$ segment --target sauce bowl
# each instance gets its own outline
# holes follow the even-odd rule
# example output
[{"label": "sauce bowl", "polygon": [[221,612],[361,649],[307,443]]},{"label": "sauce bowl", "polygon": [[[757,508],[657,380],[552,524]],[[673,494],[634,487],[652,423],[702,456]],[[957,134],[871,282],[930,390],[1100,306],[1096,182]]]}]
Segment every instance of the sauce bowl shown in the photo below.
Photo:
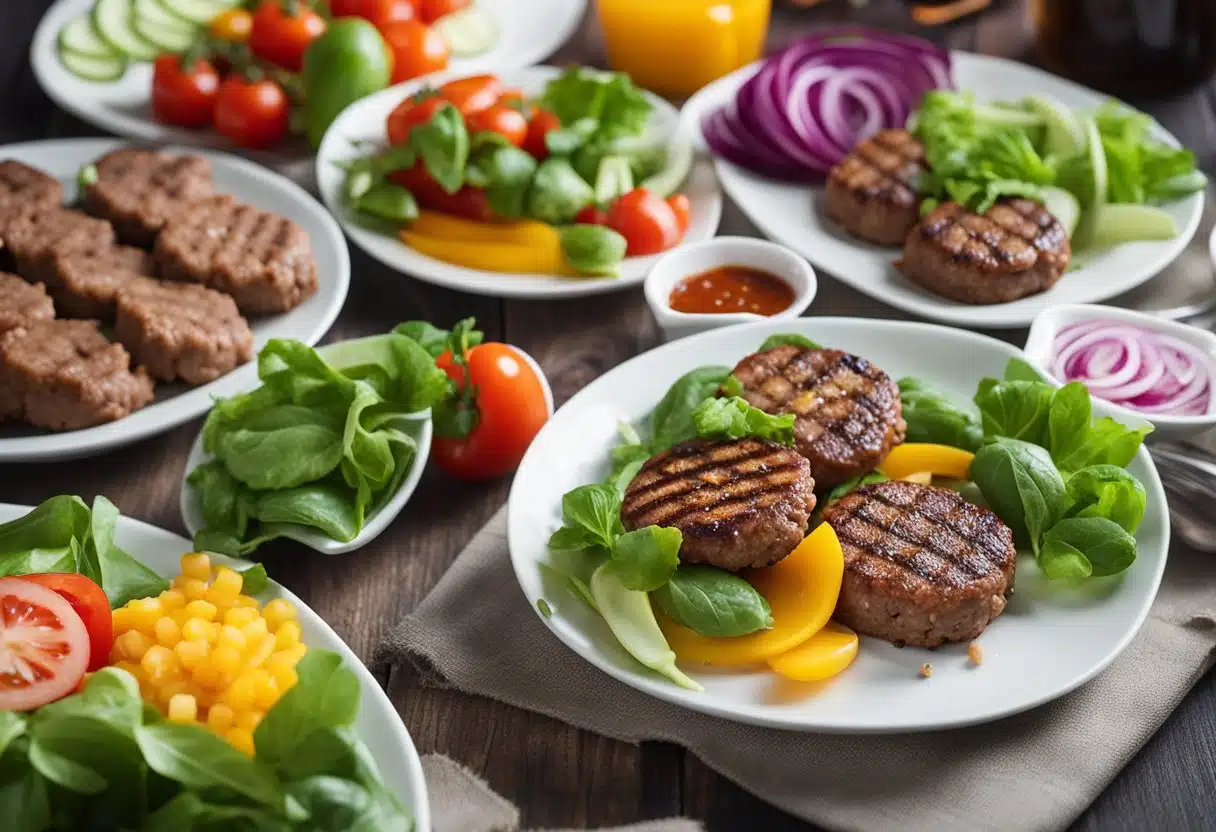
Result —
[{"label": "sauce bowl", "polygon": [[[817,291],[817,280],[814,270],[806,260],[786,247],[761,239],[726,236],[681,246],[662,256],[654,266],[645,280],[644,289],[647,302],[665,337],[669,341],[723,326],[754,321],[792,319],[800,317],[813,301]],[[773,315],[766,316],[753,313],[683,313],[671,308],[670,297],[675,286],[684,278],[725,266],[741,266],[765,272],[787,283],[793,289],[794,299],[787,308]]]}]

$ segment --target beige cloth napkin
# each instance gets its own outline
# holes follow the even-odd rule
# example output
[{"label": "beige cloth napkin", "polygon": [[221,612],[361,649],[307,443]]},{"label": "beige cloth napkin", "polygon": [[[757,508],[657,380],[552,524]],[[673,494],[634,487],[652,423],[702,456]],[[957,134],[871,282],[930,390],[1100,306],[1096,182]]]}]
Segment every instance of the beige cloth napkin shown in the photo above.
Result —
[{"label": "beige cloth napkin", "polygon": [[753,727],[696,713],[660,701],[615,681],[560,643],[541,623],[518,587],[509,560],[504,509],[478,534],[415,612],[394,629],[376,653],[378,662],[411,663],[434,681],[557,718],[574,725],[625,741],[662,740],[680,744],[737,784],[796,816],[830,828],[882,831],[999,829],[1048,830],[1065,828],[1087,807],[1159,727],[1212,662],[1216,640],[1216,559],[1174,546],[1156,604],[1139,635],[1107,671],[1074,693],[1033,711],[984,726],[940,732],[884,737],[812,735]]}]

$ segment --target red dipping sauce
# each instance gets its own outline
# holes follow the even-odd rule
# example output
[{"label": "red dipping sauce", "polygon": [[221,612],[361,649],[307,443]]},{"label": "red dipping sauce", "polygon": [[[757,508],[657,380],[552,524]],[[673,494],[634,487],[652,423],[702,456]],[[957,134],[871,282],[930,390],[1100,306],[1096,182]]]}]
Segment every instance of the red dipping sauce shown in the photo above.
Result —
[{"label": "red dipping sauce", "polygon": [[686,277],[677,283],[669,296],[669,306],[675,311],[692,314],[726,314],[749,313],[766,316],[774,315],[788,308],[795,299],[794,289],[785,281],[769,273],[748,267],[735,265],[726,265]]}]

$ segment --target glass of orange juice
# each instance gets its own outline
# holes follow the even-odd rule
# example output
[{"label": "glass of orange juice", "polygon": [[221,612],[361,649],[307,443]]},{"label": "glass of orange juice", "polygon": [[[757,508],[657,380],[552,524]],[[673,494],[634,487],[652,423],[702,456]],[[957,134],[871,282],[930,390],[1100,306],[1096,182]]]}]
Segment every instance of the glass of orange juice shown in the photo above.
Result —
[{"label": "glass of orange juice", "polygon": [[688,96],[712,81],[761,57],[769,21],[771,0],[597,0],[598,18],[603,32],[610,65],[613,69],[628,73],[639,86],[672,97]]}]

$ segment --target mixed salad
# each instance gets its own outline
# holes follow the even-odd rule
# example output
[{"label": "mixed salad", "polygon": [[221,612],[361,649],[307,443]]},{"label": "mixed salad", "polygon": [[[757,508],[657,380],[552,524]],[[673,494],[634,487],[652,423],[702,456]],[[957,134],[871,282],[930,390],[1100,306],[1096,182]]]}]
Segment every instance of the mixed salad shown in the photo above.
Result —
[{"label": "mixed salad", "polygon": [[[861,486],[891,479],[949,488],[968,501],[989,508],[1010,528],[1019,553],[1030,556],[1049,580],[1079,580],[1117,575],[1137,559],[1136,532],[1147,508],[1144,486],[1126,470],[1151,428],[1129,428],[1109,418],[1093,419],[1089,392],[1079,382],[1057,387],[1043,380],[1025,361],[1011,359],[1003,377],[981,379],[971,407],[951,400],[923,380],[909,377],[898,381],[908,435],[873,470],[830,489],[821,498],[804,541],[776,565],[734,572],[708,565],[681,563],[681,530],[654,526],[625,531],[620,509],[629,484],[651,457],[690,439],[734,440],[754,437],[789,446],[794,444],[794,414],[766,414],[738,396],[741,386],[728,367],[710,366],[694,369],[677,380],[642,426],[621,425],[622,442],[611,453],[611,470],[604,482],[577,487],[562,497],[562,525],[549,538],[550,560],[541,565],[569,588],[570,594],[602,616],[621,645],[638,661],[685,688],[701,688],[683,669],[696,666],[748,667],[763,663],[779,674],[801,681],[821,681],[843,672],[858,654],[858,635],[832,619],[839,598],[845,567],[841,544],[830,524],[818,521],[824,509]],[[783,344],[820,348],[802,335],[773,335],[760,346],[761,352]],[[560,602],[540,598],[538,608],[547,617]]]},{"label": "mixed salad", "polygon": [[614,275],[623,257],[659,253],[681,242],[690,222],[690,200],[678,191],[693,163],[691,146],[656,133],[651,125],[653,106],[626,75],[573,67],[549,82],[535,99],[505,86],[497,76],[483,75],[458,79],[408,95],[387,117],[387,147],[346,161],[345,199],[354,217],[398,234],[409,247],[436,259],[477,270],[564,275]]},{"label": "mixed salad", "polygon": [[279,144],[293,132],[303,133],[315,148],[329,123],[346,105],[387,85],[447,68],[449,57],[475,56],[493,48],[499,33],[494,19],[467,0],[96,0],[91,12],[68,23],[59,33],[59,57],[69,71],[88,81],[116,81],[124,75],[130,61],[154,61],[151,93],[153,116],[164,123],[193,128],[213,127],[240,147],[263,148]]},{"label": "mixed salad", "polygon": [[413,822],[380,778],[368,749],[352,730],[360,702],[359,681],[337,654],[305,645],[293,605],[282,599],[259,601],[268,581],[261,565],[236,568],[213,564],[206,553],[190,553],[181,558],[181,573],[170,583],[118,547],[114,535],[119,511],[102,496],[90,507],[77,497],[58,495],[0,529],[0,596],[3,600],[4,661],[0,664],[0,793],[7,829],[34,832],[45,829],[116,828],[151,831],[202,828],[277,830],[409,830]]}]

